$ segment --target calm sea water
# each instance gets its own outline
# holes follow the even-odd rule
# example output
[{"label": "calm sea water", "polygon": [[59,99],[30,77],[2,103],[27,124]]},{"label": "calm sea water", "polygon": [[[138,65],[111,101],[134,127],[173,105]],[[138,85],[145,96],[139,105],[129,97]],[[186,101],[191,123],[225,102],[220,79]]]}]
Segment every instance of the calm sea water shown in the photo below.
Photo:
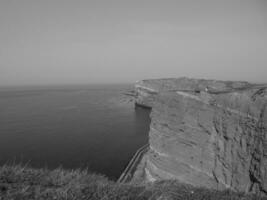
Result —
[{"label": "calm sea water", "polygon": [[19,88],[12,88],[0,89],[0,165],[7,163],[27,163],[34,168],[46,167],[50,169],[56,168],[60,166],[67,169],[82,168],[87,168],[91,171],[103,174],[111,178],[117,178],[137,149],[148,141],[149,120],[149,111],[141,108],[135,109],[134,103],[122,93],[132,88],[128,85],[90,85],[88,86],[66,86]]}]

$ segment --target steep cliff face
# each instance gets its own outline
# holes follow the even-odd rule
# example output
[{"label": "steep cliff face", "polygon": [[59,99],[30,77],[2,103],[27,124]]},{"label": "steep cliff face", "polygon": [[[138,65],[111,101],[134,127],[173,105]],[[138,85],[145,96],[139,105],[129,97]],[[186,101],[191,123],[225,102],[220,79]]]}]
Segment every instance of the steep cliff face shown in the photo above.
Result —
[{"label": "steep cliff face", "polygon": [[152,107],[150,131],[149,136],[150,150],[146,156],[146,164],[145,169],[146,175],[146,179],[150,181],[165,179],[177,179],[184,183],[216,189],[221,189],[230,188],[237,191],[255,192],[260,191],[267,192],[267,92],[265,85],[255,85],[244,82],[229,82],[181,78],[179,79],[168,79],[144,81],[137,83],[137,104]]}]

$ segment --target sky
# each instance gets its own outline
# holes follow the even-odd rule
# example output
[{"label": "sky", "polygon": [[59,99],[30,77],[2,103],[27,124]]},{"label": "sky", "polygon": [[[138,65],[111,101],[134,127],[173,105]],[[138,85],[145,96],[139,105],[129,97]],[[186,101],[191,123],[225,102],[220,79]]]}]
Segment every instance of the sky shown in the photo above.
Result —
[{"label": "sky", "polygon": [[244,80],[252,82],[267,82],[267,0],[194,0],[175,1],[163,0],[120,0],[26,0],[0,0],[0,86],[13,85],[77,84],[134,82],[141,79],[179,77],[184,76],[188,77],[227,80]]}]

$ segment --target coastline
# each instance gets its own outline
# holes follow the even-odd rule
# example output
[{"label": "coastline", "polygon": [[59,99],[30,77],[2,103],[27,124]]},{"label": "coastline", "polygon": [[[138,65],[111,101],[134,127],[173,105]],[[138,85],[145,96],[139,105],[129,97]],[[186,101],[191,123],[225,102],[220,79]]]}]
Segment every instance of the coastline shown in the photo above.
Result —
[{"label": "coastline", "polygon": [[[129,173],[130,177],[126,175],[125,181],[114,181],[110,180],[104,176],[83,170],[70,170],[58,169],[54,170],[40,169],[34,169],[27,166],[9,166],[5,165],[0,168],[0,199],[85,199],[164,199],[168,200],[179,199],[200,200],[198,199],[235,200],[243,199],[244,200],[265,199],[262,193],[248,193],[244,191],[238,192],[227,189],[214,189],[201,186],[194,186],[191,184],[185,183],[177,179],[168,180],[164,179],[158,180],[154,178],[147,167],[147,160],[151,159],[150,156],[154,156],[155,149],[150,147],[150,143],[146,150],[140,154],[140,148],[133,156],[123,173]],[[152,108],[149,106],[143,106],[143,102],[135,103],[135,109],[142,108]],[[170,100],[174,96],[165,96],[163,95],[160,100],[168,100],[168,103],[174,103]],[[167,155],[159,152],[158,157]],[[150,127],[150,131],[155,129]],[[200,93],[196,95],[201,95],[201,91]],[[155,113],[151,113],[154,115],[155,118]],[[203,105],[206,106],[205,102]]]}]

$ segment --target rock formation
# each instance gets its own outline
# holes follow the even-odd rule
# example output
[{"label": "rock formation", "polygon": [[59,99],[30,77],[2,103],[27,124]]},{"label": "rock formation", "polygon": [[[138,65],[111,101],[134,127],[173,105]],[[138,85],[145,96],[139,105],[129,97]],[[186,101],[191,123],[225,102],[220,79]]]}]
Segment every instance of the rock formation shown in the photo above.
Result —
[{"label": "rock formation", "polygon": [[245,82],[235,82],[225,81],[203,80],[184,78],[174,79],[145,80],[136,83],[136,105],[152,107],[149,140],[150,150],[146,155],[145,174],[148,181],[167,179],[176,179],[184,183],[216,189],[224,189],[229,188],[236,191],[251,192],[267,192],[267,86],[262,84],[252,84]]}]

